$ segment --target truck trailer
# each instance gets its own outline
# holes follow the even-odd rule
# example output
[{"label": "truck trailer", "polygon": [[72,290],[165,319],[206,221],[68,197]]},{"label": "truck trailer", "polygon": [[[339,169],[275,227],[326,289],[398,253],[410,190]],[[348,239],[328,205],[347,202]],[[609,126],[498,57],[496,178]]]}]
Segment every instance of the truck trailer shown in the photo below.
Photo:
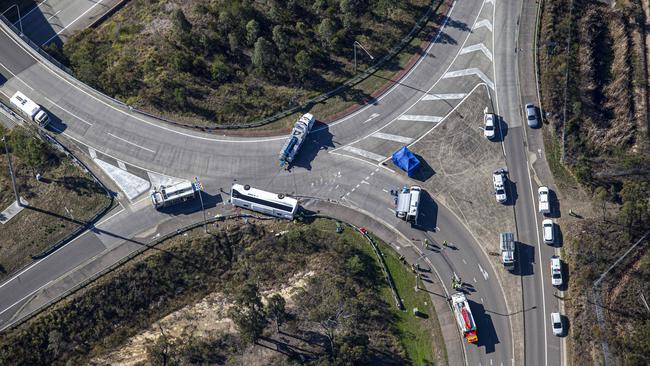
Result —
[{"label": "truck trailer", "polygon": [[176,184],[167,186],[163,185],[156,187],[150,191],[150,196],[153,206],[157,209],[169,206],[195,198],[197,193],[201,190],[201,184],[197,182],[184,181]]},{"label": "truck trailer", "polygon": [[471,310],[464,294],[460,292],[452,295],[451,298],[452,304],[458,325],[468,343],[475,343],[478,341],[476,324],[473,318]]},{"label": "truck trailer", "polygon": [[39,126],[44,127],[49,123],[49,115],[45,112],[41,106],[29,99],[29,98],[19,91],[17,91],[10,99],[10,103],[20,111],[23,115],[25,117],[32,121],[37,123]]},{"label": "truck trailer", "polygon": [[288,168],[293,161],[315,122],[315,118],[312,114],[308,113],[302,116],[295,124],[290,136],[282,148],[279,156],[280,166]]}]

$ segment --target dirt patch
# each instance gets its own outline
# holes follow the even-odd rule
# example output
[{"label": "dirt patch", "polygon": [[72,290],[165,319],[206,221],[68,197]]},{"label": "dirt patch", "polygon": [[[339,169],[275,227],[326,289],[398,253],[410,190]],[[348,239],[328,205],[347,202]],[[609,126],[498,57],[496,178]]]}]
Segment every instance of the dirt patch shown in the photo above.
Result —
[{"label": "dirt patch", "polygon": [[[184,307],[168,315],[152,324],[147,330],[131,338],[122,348],[91,360],[90,365],[106,365],[129,366],[138,364],[147,361],[147,346],[155,343],[157,339],[163,335],[172,339],[179,339],[190,333],[193,337],[212,338],[225,333],[237,333],[236,327],[232,320],[227,317],[227,311],[233,305],[222,292],[213,292],[196,303]],[[287,302],[287,307],[291,308],[293,303],[292,298],[295,290],[306,286],[307,280],[315,275],[315,271],[307,271],[295,275],[287,280],[287,284],[279,289],[261,292],[264,304],[267,298],[275,294],[280,294]],[[253,351],[250,356],[260,356]]]}]

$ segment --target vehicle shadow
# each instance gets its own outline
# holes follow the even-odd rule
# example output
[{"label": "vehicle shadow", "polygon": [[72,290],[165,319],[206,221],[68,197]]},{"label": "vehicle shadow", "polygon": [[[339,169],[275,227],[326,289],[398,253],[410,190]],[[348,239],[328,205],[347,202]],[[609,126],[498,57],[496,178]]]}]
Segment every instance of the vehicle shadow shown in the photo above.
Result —
[{"label": "vehicle shadow", "polygon": [[515,241],[515,253],[516,263],[511,273],[521,276],[529,276],[534,274],[535,252],[535,247],[518,241]]},{"label": "vehicle shadow", "polygon": [[561,265],[562,282],[562,285],[557,287],[559,290],[564,291],[568,290],[568,285],[570,277],[570,270],[568,264],[563,260],[560,261]]},{"label": "vehicle shadow", "polygon": [[428,192],[422,189],[420,196],[420,202],[419,215],[416,227],[419,229],[429,232],[434,232],[437,230],[437,226],[438,206],[434,199],[430,196]]},{"label": "vehicle shadow", "polygon": [[312,168],[311,163],[316,157],[320,151],[325,151],[330,148],[334,148],[333,136],[329,130],[329,126],[317,120],[312,128],[313,132],[308,135],[306,140],[289,168],[290,171],[294,167],[303,168],[310,171]]},{"label": "vehicle shadow", "polygon": [[561,211],[560,202],[558,197],[555,191],[549,188],[549,196],[548,194],[550,213],[545,215],[546,217],[553,218],[560,218],[561,216]]},{"label": "vehicle shadow", "polygon": [[554,234],[554,238],[553,242],[549,244],[550,246],[554,247],[559,248],[563,246],[563,233],[560,226],[556,223],[554,223],[553,226]]},{"label": "vehicle shadow", "polygon": [[42,107],[45,112],[48,113],[49,117],[49,122],[47,126],[45,126],[45,129],[51,132],[58,134],[62,133],[67,129],[68,125],[56,115],[49,110],[44,107]]},{"label": "vehicle shadow", "polygon": [[496,127],[497,129],[496,138],[492,141],[497,142],[501,142],[505,141],[505,137],[507,136],[508,130],[508,125],[505,121],[501,116],[497,116],[496,119]]},{"label": "vehicle shadow", "polygon": [[500,343],[498,336],[491,317],[486,311],[483,305],[468,299],[468,303],[472,312],[476,325],[478,338],[477,347],[485,347],[485,353],[487,354],[495,352],[495,346]]},{"label": "vehicle shadow", "polygon": [[223,202],[221,194],[212,195],[202,191],[203,208],[201,204],[201,200],[198,195],[193,199],[180,203],[171,206],[159,208],[158,211],[162,213],[168,214],[173,216],[184,215],[189,215],[200,211],[203,209],[210,209],[216,207],[218,204]]},{"label": "vehicle shadow", "polygon": [[515,205],[518,198],[518,194],[517,187],[516,183],[510,180],[509,175],[506,175],[505,186],[507,194],[507,199],[505,203],[504,204],[508,206],[513,206]]},{"label": "vehicle shadow", "polygon": [[434,175],[435,175],[435,171],[433,169],[426,161],[422,156],[418,154],[414,154],[417,159],[419,160],[420,164],[418,169],[415,173],[412,178],[418,181],[422,182],[426,181]]}]

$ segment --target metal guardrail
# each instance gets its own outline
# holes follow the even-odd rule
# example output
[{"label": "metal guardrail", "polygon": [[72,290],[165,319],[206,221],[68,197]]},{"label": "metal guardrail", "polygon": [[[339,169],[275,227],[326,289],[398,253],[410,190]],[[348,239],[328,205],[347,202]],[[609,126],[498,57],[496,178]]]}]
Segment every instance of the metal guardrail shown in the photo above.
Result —
[{"label": "metal guardrail", "polygon": [[269,124],[298,112],[308,110],[313,106],[341,93],[362,82],[376,72],[379,68],[399,54],[415,37],[422,29],[433,13],[443,4],[445,0],[433,0],[424,15],[418,20],[408,34],[400,40],[400,42],[391,48],[388,53],[373,65],[359,74],[346,81],[335,89],[312,98],[304,103],[250,123],[239,125],[222,125],[218,124],[210,126],[191,125],[168,119],[164,117],[134,108],[87,85],[74,77],[71,70],[55,59],[24,35],[4,16],[0,14],[0,20],[40,55],[52,64],[65,72],[72,80],[115,103],[124,107],[128,107],[130,111],[174,125],[206,132],[212,132],[218,130],[230,130],[260,127]]}]

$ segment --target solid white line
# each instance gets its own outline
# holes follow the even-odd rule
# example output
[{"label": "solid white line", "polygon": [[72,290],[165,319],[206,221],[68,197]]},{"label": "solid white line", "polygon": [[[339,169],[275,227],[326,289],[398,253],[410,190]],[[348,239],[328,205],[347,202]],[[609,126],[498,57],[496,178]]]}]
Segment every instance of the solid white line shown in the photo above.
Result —
[{"label": "solid white line", "polygon": [[116,216],[120,214],[125,211],[124,207],[123,207],[120,202],[120,206],[122,207],[119,211],[107,218],[106,218],[93,226],[95,227],[98,227],[102,225]]},{"label": "solid white line", "polygon": [[437,123],[439,122],[444,118],[442,117],[437,116],[417,115],[402,115],[397,119],[400,120],[408,121],[429,122]]},{"label": "solid white line", "polygon": [[154,153],[156,152],[152,150],[139,145],[129,141],[117,136],[112,134],[113,133],[106,133],[109,135],[124,142],[147,151]]},{"label": "solid white line", "polygon": [[470,46],[464,47],[460,52],[460,54],[465,54],[474,52],[479,51],[483,52],[486,57],[491,61],[493,61],[493,57],[492,52],[482,43],[478,43],[480,44],[475,44]]},{"label": "solid white line", "polygon": [[58,11],[54,14],[47,18],[48,23],[49,21],[50,20],[61,12],[63,10],[60,10]]},{"label": "solid white line", "polygon": [[485,27],[489,29],[490,32],[493,32],[493,28],[492,23],[488,20],[486,19],[484,19],[475,23],[473,29],[475,30],[481,27]]},{"label": "solid white line", "polygon": [[58,108],[68,114],[82,122],[88,124],[86,125],[92,126],[93,124],[77,116],[71,112],[61,107],[54,102],[50,99],[48,97],[44,96],[44,98],[54,106]]},{"label": "solid white line", "polygon": [[408,144],[413,141],[413,138],[383,133],[379,132],[373,133],[375,134],[369,135],[372,137],[399,142],[401,143]]},{"label": "solid white line", "polygon": [[343,147],[342,150],[349,151],[347,152],[353,153],[378,162],[384,160],[385,158],[386,157],[375,153],[364,150],[354,147],[348,145]]},{"label": "solid white line", "polygon": [[463,99],[466,95],[466,93],[452,93],[448,94],[429,94],[425,95],[422,99],[423,101],[438,100],[452,100]]},{"label": "solid white line", "polygon": [[0,66],[1,66],[6,70],[15,78],[18,80],[28,88],[31,90],[35,90],[33,88],[26,83],[19,77],[1,63],[0,62]]},{"label": "solid white line", "polygon": [[468,68],[470,69],[457,70],[448,72],[443,75],[443,78],[452,78],[465,76],[474,75],[478,77],[482,80],[493,90],[495,89],[494,84],[480,69],[476,68]]},{"label": "solid white line", "polygon": [[48,43],[53,39],[55,38],[71,25],[81,18],[87,13],[96,7],[96,6],[101,4],[104,0],[100,0],[97,2],[93,4],[95,5],[92,6],[76,18],[74,20],[59,31],[53,36],[46,41],[40,45],[44,45]]}]

